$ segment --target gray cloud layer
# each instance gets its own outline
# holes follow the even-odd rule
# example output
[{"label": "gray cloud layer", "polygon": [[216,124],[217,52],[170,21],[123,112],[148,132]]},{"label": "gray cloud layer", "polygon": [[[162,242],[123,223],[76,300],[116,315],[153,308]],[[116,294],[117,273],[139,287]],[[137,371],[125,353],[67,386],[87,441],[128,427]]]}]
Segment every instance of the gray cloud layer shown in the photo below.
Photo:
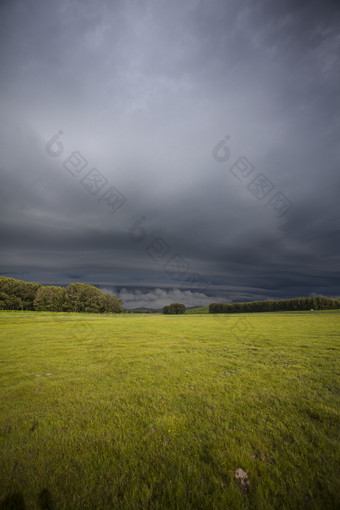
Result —
[{"label": "gray cloud layer", "polygon": [[[152,292],[192,292],[183,297],[191,305],[193,293],[200,292],[197,304],[216,299],[244,299],[316,294],[339,295],[339,249],[340,63],[340,7],[337,2],[203,1],[62,1],[53,3],[33,0],[1,3],[1,95],[0,224],[2,245],[0,257],[2,272],[29,280],[68,283],[72,274],[82,281],[129,290],[144,289],[146,305]],[[175,278],[166,261],[179,254],[187,274],[198,273],[204,280],[194,288],[183,277]],[[102,190],[92,196],[80,180],[92,168],[98,169],[107,181]],[[262,172],[275,188],[261,201],[246,186]],[[281,220],[267,202],[280,190],[294,205]],[[249,178],[240,182],[229,169],[243,155],[256,167]],[[126,197],[126,202],[112,215],[102,196],[112,185]],[[62,164],[76,150],[89,162],[83,172],[74,177]],[[46,153],[46,144],[60,129],[64,152],[57,158]],[[218,163],[212,156],[213,148],[228,134],[229,160]],[[156,237],[169,248],[163,257],[148,254],[147,249]],[[143,217],[142,229],[130,230]],[[165,296],[158,294],[158,304]]]}]

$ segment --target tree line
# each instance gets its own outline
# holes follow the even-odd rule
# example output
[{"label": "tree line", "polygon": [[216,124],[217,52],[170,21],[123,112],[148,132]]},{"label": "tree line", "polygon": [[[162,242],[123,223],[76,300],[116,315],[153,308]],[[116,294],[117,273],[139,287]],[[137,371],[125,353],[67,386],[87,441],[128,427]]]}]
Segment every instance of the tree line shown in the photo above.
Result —
[{"label": "tree line", "polygon": [[74,312],[101,313],[119,313],[123,312],[122,301],[114,296],[104,293],[94,286],[81,283],[72,283],[65,288],[57,286],[45,286],[37,283],[27,282],[5,277],[0,277],[0,309],[5,310],[27,310],[61,312],[61,311]]},{"label": "tree line", "polygon": [[303,297],[290,299],[272,300],[246,302],[224,303],[213,303],[209,305],[209,313],[230,313],[257,312],[286,311],[319,310],[340,309],[340,298],[330,298],[322,296],[317,296],[315,297]]}]

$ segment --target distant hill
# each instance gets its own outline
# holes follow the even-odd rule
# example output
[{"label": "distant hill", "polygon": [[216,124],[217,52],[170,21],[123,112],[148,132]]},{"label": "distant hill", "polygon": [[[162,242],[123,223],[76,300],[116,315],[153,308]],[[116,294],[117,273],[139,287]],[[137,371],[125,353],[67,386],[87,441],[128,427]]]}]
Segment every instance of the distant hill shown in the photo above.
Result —
[{"label": "distant hill", "polygon": [[[161,308],[157,309],[155,308],[140,307],[132,309],[126,310],[126,312],[135,313],[147,314],[148,313],[163,313]],[[185,314],[208,314],[209,312],[209,308],[208,306],[202,307],[198,307],[194,306],[196,307],[191,307],[186,309]]]},{"label": "distant hill", "polygon": [[197,307],[187,308],[187,309],[185,313],[188,314],[208,314],[209,312],[209,307],[207,306],[203,307]]},{"label": "distant hill", "polygon": [[156,309],[144,307],[139,307],[137,308],[126,310],[126,312],[137,313],[162,313],[162,309]]}]

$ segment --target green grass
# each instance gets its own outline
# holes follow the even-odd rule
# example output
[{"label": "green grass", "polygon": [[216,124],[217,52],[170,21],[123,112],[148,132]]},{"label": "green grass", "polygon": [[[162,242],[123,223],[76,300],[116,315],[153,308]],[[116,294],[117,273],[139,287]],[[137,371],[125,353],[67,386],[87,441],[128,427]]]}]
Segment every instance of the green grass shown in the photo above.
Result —
[{"label": "green grass", "polygon": [[[328,509],[340,507],[339,488],[339,313],[311,313],[157,316],[142,315],[108,316],[38,312],[0,312],[0,384],[2,389],[0,416],[0,508],[73,510],[138,509]],[[243,492],[234,480],[234,472],[239,466],[249,474],[249,492]]]}]

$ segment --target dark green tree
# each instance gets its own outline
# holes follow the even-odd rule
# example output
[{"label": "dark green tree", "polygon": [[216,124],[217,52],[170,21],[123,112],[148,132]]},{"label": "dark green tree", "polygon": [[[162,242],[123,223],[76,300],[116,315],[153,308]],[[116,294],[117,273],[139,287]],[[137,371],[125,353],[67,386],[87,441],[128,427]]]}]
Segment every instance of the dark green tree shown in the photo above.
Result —
[{"label": "dark green tree", "polygon": [[2,298],[0,307],[1,306],[7,309],[24,310],[34,310],[34,303],[35,295],[38,289],[41,285],[39,284],[17,280],[12,278],[0,277],[0,291],[8,296],[6,299]]},{"label": "dark green tree", "polygon": [[104,311],[108,313],[121,313],[124,311],[122,306],[123,304],[122,300],[119,299],[115,296],[108,294],[104,294],[105,302],[105,309]]},{"label": "dark green tree", "polygon": [[34,309],[38,311],[48,311],[59,312],[63,310],[63,306],[65,297],[65,289],[61,287],[55,286],[43,286],[38,289],[34,302]]},{"label": "dark green tree", "polygon": [[173,303],[169,305],[169,314],[184,314],[186,310],[186,308],[184,304],[178,303]]}]

